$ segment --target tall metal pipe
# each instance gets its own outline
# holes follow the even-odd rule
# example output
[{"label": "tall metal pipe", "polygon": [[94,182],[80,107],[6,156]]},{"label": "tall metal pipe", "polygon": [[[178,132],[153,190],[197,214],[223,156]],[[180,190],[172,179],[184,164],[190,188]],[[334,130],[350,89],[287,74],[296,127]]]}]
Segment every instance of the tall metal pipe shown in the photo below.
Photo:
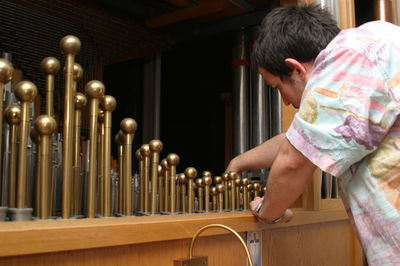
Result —
[{"label": "tall metal pipe", "polygon": [[143,177],[144,187],[143,185],[144,193],[144,212],[150,212],[149,197],[149,188],[150,168],[150,159],[151,153],[150,148],[148,144],[143,144],[140,148],[141,155],[143,159]]},{"label": "tall metal pipe", "polygon": [[196,169],[192,167],[187,167],[184,172],[187,182],[188,203],[188,208],[187,212],[189,213],[193,213],[194,209],[194,196],[193,181],[196,177],[197,175],[197,171]]},{"label": "tall metal pipe", "polygon": [[162,151],[163,145],[161,141],[157,139],[154,139],[150,141],[149,146],[151,153],[150,169],[152,189],[151,192],[151,214],[155,214],[158,212],[157,209],[157,193],[158,177],[159,153]]},{"label": "tall metal pipe", "polygon": [[132,148],[133,144],[134,134],[137,128],[137,124],[135,120],[131,118],[126,118],[121,121],[120,126],[122,131],[125,135],[125,140],[123,145],[124,149],[124,159],[123,157],[124,165],[124,186],[125,206],[123,214],[126,216],[131,216],[133,213],[133,208],[134,204],[132,202],[133,197],[132,196]]},{"label": "tall metal pipe", "polygon": [[248,53],[248,37],[245,29],[241,29],[241,31],[236,35],[234,48],[233,49],[233,60],[232,64],[233,68],[234,88],[234,136],[233,151],[235,156],[249,150],[249,77],[249,69],[250,63]]},{"label": "tall metal pipe", "polygon": [[87,83],[85,87],[85,92],[88,98],[90,103],[89,115],[90,119],[89,132],[90,137],[89,158],[89,169],[87,191],[87,213],[86,211],[87,218],[94,218],[96,214],[95,208],[96,200],[96,190],[97,168],[97,129],[98,117],[99,99],[104,96],[105,86],[99,81],[94,80]]},{"label": "tall metal pipe", "polygon": [[21,110],[20,106],[16,105],[11,105],[6,108],[5,113],[5,118],[7,122],[10,126],[10,160],[8,176],[9,177],[8,205],[9,208],[15,208],[16,206],[15,201],[16,203],[16,194],[17,160],[17,134],[18,126],[21,120]]},{"label": "tall metal pipe", "polygon": [[19,139],[19,156],[18,167],[17,190],[17,194],[16,205],[17,209],[12,215],[11,220],[31,220],[32,210],[33,209],[27,208],[26,186],[27,182],[27,150],[29,131],[30,119],[29,110],[29,106],[32,101],[36,98],[37,94],[37,87],[32,82],[26,81],[22,81],[17,84],[15,89],[15,93],[22,106],[21,109],[21,121]]},{"label": "tall metal pipe", "polygon": [[39,199],[40,203],[40,208],[39,217],[42,219],[48,219],[50,215],[50,204],[51,202],[49,192],[50,192],[49,188],[50,170],[51,155],[49,146],[51,146],[51,135],[56,131],[57,127],[56,121],[52,116],[46,115],[41,115],[36,119],[35,124],[35,128],[37,132],[40,136],[40,140],[39,149],[37,155],[40,159],[40,174],[38,178],[40,181],[40,195]]},{"label": "tall metal pipe", "polygon": [[119,195],[119,205],[118,203],[119,209],[118,208],[119,214],[122,214],[124,209],[124,201],[125,203],[123,190],[124,186],[124,180],[123,175],[124,173],[123,168],[124,170],[123,161],[123,147],[124,137],[122,131],[120,130],[115,137],[115,141],[118,146],[118,162],[119,188],[118,187]]},{"label": "tall metal pipe", "polygon": [[116,101],[114,97],[109,95],[105,95],[101,102],[101,107],[104,112],[104,138],[103,169],[103,201],[104,201],[103,205],[104,211],[103,215],[107,217],[111,216],[111,137],[112,117],[112,113],[116,107]]},{"label": "tall metal pipe", "polygon": [[73,167],[73,143],[74,105],[73,78],[73,71],[75,55],[80,51],[81,43],[77,37],[69,35],[61,39],[60,46],[66,57],[65,64],[65,91],[64,114],[63,141],[63,183],[62,206],[62,217],[66,219],[71,217],[72,205],[72,189]]},{"label": "tall metal pipe", "polygon": [[52,116],[54,115],[54,103],[53,99],[54,93],[54,82],[55,76],[58,72],[60,68],[60,64],[59,60],[53,57],[47,57],[42,60],[41,65],[42,70],[45,72],[46,76],[46,87],[45,91],[46,95],[46,114]]},{"label": "tall metal pipe", "polygon": [[392,23],[394,23],[393,9],[392,10],[393,5],[392,4],[392,0],[374,0],[373,5],[373,10],[374,10],[373,14],[374,20],[379,20],[386,21]]},{"label": "tall metal pipe", "polygon": [[[3,122],[4,98],[5,84],[9,82],[12,78],[14,69],[11,63],[5,59],[0,58],[0,175],[1,195],[6,195],[6,179],[4,175],[3,177]],[[6,204],[6,200],[4,198],[0,197],[0,206],[4,205]]]},{"label": "tall metal pipe", "polygon": [[74,194],[73,192],[74,198],[73,215],[79,215],[81,210],[82,202],[82,191],[81,168],[82,161],[81,156],[81,136],[82,114],[82,110],[87,103],[87,99],[85,95],[81,93],[76,93],[74,104],[75,102],[74,129],[74,148],[73,163],[74,171],[73,188]]}]

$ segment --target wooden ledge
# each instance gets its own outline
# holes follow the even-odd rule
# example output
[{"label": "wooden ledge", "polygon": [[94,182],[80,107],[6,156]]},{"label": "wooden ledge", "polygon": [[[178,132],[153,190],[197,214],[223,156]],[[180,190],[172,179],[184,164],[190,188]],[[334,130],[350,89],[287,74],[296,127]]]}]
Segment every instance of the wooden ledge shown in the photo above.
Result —
[{"label": "wooden ledge", "polygon": [[[179,215],[114,218],[67,220],[57,220],[21,222],[8,222],[0,223],[0,257],[23,255],[104,247],[135,244],[182,239],[190,239],[202,227],[209,224],[223,224],[230,227],[238,232],[244,232],[256,230],[273,230],[279,228],[344,220],[349,219],[340,201],[341,200],[323,200],[321,211],[307,211],[294,209],[295,217],[290,223],[284,224],[270,225],[259,223],[249,211],[243,212]],[[218,229],[211,229],[206,231],[201,235],[215,235],[226,234],[226,231]]]}]

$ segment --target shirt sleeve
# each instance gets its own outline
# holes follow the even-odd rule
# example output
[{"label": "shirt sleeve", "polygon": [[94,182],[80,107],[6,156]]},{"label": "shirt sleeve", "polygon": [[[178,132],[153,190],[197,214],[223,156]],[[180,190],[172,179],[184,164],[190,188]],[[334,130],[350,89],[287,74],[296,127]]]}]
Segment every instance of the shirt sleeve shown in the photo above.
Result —
[{"label": "shirt sleeve", "polygon": [[341,47],[342,48],[323,50],[314,63],[314,69],[310,76],[302,98],[301,105],[286,135],[291,144],[312,162],[324,171],[336,176],[340,176],[351,166],[375,150],[394,122],[395,118],[386,110],[386,106],[390,101],[384,76],[373,60],[357,51]]}]

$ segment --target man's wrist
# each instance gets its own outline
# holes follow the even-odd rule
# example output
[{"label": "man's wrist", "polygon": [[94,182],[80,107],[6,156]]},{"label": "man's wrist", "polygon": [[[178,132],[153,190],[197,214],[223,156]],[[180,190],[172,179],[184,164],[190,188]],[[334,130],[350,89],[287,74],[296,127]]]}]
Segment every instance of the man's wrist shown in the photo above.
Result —
[{"label": "man's wrist", "polygon": [[281,222],[283,220],[284,214],[283,214],[279,217],[273,220],[269,220],[261,217],[260,214],[261,208],[262,210],[263,201],[260,201],[259,203],[254,210],[254,215],[261,221],[268,224],[275,224]]}]

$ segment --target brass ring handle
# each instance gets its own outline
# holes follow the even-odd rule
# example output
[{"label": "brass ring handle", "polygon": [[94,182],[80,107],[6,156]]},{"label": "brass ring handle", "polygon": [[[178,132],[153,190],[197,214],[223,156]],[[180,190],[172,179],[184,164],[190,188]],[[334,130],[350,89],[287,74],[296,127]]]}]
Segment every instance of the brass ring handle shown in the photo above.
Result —
[{"label": "brass ring handle", "polygon": [[207,229],[215,227],[222,228],[227,230],[234,234],[240,241],[242,245],[245,250],[250,266],[254,266],[253,265],[249,251],[244,241],[240,235],[235,231],[231,228],[227,226],[220,224],[211,224],[203,227],[196,232],[191,241],[191,243],[189,253],[189,258],[192,259],[193,257],[193,249],[194,243],[197,238],[201,232],[205,231]]}]

